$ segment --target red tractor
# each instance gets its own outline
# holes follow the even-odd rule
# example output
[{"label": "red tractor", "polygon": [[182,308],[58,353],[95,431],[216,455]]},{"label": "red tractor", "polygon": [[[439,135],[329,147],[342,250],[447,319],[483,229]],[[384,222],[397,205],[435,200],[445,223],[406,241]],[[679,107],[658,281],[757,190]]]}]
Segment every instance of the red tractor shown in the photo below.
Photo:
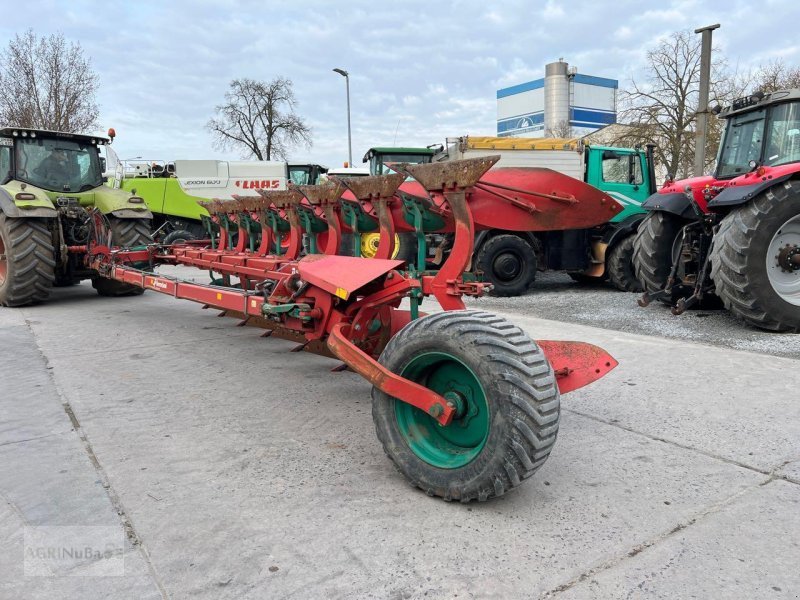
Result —
[{"label": "red tractor", "polygon": [[718,112],[718,117],[728,120],[713,175],[668,182],[642,205],[650,211],[639,229],[634,246],[634,265],[637,276],[646,290],[639,304],[645,306],[655,299],[673,304],[673,313],[680,314],[689,307],[721,301],[728,310],[758,328],[781,332],[800,332],[800,88],[764,94],[759,92],[736,100],[732,105]]}]

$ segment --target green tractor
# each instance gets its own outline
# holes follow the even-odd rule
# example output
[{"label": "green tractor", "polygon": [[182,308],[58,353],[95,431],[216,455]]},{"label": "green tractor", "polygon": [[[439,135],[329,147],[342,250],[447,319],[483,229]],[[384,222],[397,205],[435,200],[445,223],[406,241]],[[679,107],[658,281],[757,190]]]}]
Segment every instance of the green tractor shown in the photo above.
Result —
[{"label": "green tractor", "polygon": [[[112,140],[101,136],[82,135],[44,130],[8,127],[0,129],[0,305],[14,307],[27,305],[45,300],[54,286],[67,286],[89,278],[99,294],[105,296],[138,295],[143,289],[100,277],[85,266],[86,248],[93,226],[90,209],[97,209],[106,218],[115,246],[134,247],[149,243],[151,214],[142,198],[125,191],[110,189],[104,182],[100,148]],[[108,133],[113,140],[113,129]]]}]

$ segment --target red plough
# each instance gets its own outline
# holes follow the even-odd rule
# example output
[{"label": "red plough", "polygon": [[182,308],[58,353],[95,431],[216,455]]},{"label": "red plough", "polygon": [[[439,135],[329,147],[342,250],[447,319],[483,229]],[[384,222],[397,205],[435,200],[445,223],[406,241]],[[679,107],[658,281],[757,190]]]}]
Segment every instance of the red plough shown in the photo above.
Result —
[{"label": "red plough", "polygon": [[[209,202],[211,243],[115,249],[99,214],[95,219],[95,241],[89,246],[91,266],[112,279],[223,310],[278,337],[297,341],[300,349],[338,358],[373,384],[373,417],[386,453],[410,481],[432,495],[463,501],[495,497],[520,484],[542,466],[555,442],[559,417],[559,395],[598,380],[616,366],[616,361],[600,348],[580,342],[534,342],[520,329],[500,316],[465,308],[463,295],[480,296],[487,286],[468,273],[475,230],[494,220],[525,227],[531,218],[542,218],[558,227],[558,214],[576,226],[616,207],[614,201],[601,193],[582,195],[573,183],[535,170],[513,169],[516,178],[502,178],[502,169],[485,174],[498,158],[484,158],[438,164],[398,166],[402,174],[338,180],[323,186],[303,186],[280,192],[258,190],[260,196]],[[454,236],[449,256],[436,272],[392,258],[396,231],[441,232]],[[380,232],[377,259],[338,255],[344,232],[354,235],[370,230]],[[194,267],[221,275],[212,285],[194,283],[155,273],[154,268],[162,264]],[[425,316],[418,308],[431,295],[445,311]]]}]

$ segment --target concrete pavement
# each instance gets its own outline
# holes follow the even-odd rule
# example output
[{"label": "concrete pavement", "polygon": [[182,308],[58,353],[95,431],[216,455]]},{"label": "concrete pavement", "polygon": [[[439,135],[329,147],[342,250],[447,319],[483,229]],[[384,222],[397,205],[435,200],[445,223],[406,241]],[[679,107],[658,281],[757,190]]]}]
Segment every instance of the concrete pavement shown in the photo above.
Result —
[{"label": "concrete pavement", "polygon": [[[0,531],[8,542],[0,551],[0,598],[69,596],[131,598],[539,598],[669,597],[796,598],[800,592],[800,416],[798,360],[528,317],[525,298],[503,310],[536,339],[580,339],[604,346],[621,365],[601,382],[563,397],[562,427],[552,458],[532,480],[503,499],[465,506],[433,500],[407,485],[385,457],[371,425],[369,385],[353,373],[329,373],[335,362],[314,355],[289,353],[292,343],[259,338],[259,332],[194,305],[151,293],[138,298],[103,299],[86,284],[57,291],[49,304],[21,309],[0,309],[0,362],[4,369],[0,406],[5,416],[0,434]],[[119,525],[126,533],[124,577],[24,577],[22,531],[25,525],[98,525]]]}]

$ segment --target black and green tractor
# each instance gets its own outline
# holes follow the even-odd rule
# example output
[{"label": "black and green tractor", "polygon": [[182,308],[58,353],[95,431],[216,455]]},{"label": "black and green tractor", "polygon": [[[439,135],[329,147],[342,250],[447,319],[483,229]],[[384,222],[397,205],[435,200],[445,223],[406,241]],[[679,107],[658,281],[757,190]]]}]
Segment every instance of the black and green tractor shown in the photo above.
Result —
[{"label": "black and green tractor", "polygon": [[150,243],[150,223],[152,216],[143,199],[129,192],[112,189],[104,184],[100,149],[112,140],[102,136],[85,135],[26,128],[0,127],[0,305],[12,307],[28,305],[46,300],[54,286],[68,286],[89,278],[99,294],[105,297],[142,294],[142,289],[101,277],[86,266],[86,246],[95,223],[92,215],[101,214],[111,232],[113,245],[124,247],[136,247]]}]

